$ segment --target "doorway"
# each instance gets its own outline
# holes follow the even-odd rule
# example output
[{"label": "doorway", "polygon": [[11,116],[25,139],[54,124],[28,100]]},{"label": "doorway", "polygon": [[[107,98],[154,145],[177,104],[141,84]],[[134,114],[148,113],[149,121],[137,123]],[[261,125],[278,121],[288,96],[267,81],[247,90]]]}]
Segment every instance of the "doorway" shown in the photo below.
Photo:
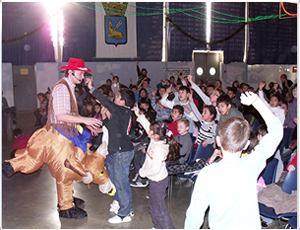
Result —
[{"label": "doorway", "polygon": [[36,83],[36,78],[34,68],[34,66],[14,66],[12,67],[13,71],[14,103],[18,111],[19,110],[35,110],[37,107],[37,99],[36,94],[37,96]]}]

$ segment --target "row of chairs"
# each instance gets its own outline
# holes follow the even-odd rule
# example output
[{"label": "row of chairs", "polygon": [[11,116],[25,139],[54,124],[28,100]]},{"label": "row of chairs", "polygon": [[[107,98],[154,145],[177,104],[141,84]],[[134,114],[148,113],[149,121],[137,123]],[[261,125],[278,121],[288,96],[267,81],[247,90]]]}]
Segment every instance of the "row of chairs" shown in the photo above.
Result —
[{"label": "row of chairs", "polygon": [[[297,212],[287,213],[276,214],[274,209],[272,207],[268,207],[261,203],[259,203],[259,206],[260,214],[266,217],[274,219],[277,228],[281,228],[282,226],[281,220],[288,220],[288,225],[296,229],[297,227]],[[291,191],[296,191],[297,189],[297,166],[295,166],[296,170],[291,172],[287,172],[286,176],[284,180],[281,188],[283,192],[290,194],[293,192]],[[276,182],[274,180],[272,183]]]}]

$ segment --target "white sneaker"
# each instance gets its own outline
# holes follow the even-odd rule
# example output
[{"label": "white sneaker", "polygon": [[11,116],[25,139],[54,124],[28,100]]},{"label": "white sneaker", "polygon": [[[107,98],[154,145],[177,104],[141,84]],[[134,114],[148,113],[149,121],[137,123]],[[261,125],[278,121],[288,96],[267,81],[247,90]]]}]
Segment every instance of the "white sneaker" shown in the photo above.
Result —
[{"label": "white sneaker", "polygon": [[119,201],[115,200],[110,204],[110,210],[108,211],[113,212],[116,214],[117,214],[120,207],[118,202]]},{"label": "white sneaker", "polygon": [[115,216],[108,219],[108,222],[112,224],[117,224],[122,223],[131,222],[132,220],[131,216],[129,215],[123,218],[119,217],[121,216],[116,215]]}]

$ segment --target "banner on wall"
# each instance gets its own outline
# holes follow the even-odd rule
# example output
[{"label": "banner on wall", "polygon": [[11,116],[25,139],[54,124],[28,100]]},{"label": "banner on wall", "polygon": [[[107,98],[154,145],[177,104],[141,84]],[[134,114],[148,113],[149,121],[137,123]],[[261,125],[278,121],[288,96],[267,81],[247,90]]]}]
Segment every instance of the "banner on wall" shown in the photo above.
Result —
[{"label": "banner on wall", "polygon": [[137,58],[136,27],[136,15],[135,17],[136,9],[136,3],[132,2],[128,3],[104,2],[99,2],[95,5],[96,13],[96,58]]}]

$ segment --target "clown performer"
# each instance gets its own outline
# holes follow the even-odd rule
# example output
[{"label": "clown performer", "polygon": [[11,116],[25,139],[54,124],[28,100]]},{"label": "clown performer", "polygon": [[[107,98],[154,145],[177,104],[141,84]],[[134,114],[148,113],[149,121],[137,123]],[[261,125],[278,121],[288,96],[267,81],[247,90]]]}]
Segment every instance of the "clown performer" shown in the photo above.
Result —
[{"label": "clown performer", "polygon": [[[84,60],[70,57],[68,65],[59,67],[65,69],[63,78],[58,81],[53,87],[49,102],[48,111],[48,118],[46,126],[36,131],[30,139],[25,149],[16,152],[16,158],[3,162],[2,167],[3,176],[10,177],[16,172],[21,172],[26,174],[34,172],[40,168],[45,162],[48,166],[51,174],[56,179],[60,217],[79,219],[86,217],[87,213],[82,209],[76,206],[83,204],[83,200],[73,197],[73,180],[82,181],[87,184],[92,182],[98,184],[101,192],[108,193],[113,190],[114,187],[110,181],[108,174],[104,166],[105,154],[102,156],[97,152],[93,153],[88,149],[91,145],[91,135],[97,135],[97,128],[102,124],[100,120],[95,118],[82,117],[78,113],[78,109],[75,94],[75,85],[83,82],[85,77],[85,72],[92,72],[89,68],[85,67]],[[94,160],[86,160],[88,154]],[[80,124],[84,124],[89,130],[83,128]],[[95,160],[96,158],[102,162],[100,163]]]}]

